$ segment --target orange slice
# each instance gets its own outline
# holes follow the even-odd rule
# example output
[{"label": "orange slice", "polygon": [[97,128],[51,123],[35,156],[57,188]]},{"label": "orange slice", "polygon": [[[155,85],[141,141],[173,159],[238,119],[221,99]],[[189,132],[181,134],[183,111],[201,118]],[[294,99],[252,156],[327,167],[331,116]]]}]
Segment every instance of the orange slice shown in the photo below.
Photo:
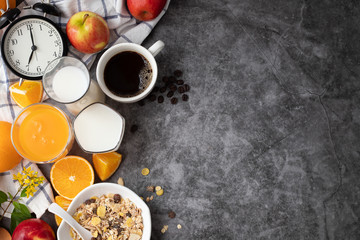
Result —
[{"label": "orange slice", "polygon": [[21,86],[19,86],[19,82],[13,84],[9,87],[10,95],[14,101],[19,107],[23,108],[31,104],[41,102],[43,94],[43,86],[41,81],[37,81],[25,80],[24,81]]},{"label": "orange slice", "polygon": [[93,155],[93,162],[95,170],[97,174],[102,181],[104,181],[110,177],[116,171],[120,164],[122,160],[122,155],[116,152],[108,152],[110,153],[94,154]]},{"label": "orange slice", "polygon": [[50,173],[50,180],[54,189],[58,194],[66,199],[71,200],[82,190],[87,187],[94,183],[94,171],[90,163],[85,159],[81,157],[77,156],[67,156],[57,161],[52,167]]},{"label": "orange slice", "polygon": [[[71,202],[71,200],[66,199],[58,195],[58,196],[55,197],[55,203],[56,203],[65,210],[67,210]],[[56,215],[53,216],[55,216],[55,220],[58,227],[59,226],[62,220],[63,219]]]}]

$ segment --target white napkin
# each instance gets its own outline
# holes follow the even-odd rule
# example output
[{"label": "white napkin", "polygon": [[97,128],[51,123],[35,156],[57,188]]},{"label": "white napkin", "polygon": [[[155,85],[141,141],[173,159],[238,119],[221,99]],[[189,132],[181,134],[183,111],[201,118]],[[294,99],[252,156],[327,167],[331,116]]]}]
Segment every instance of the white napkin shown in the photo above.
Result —
[{"label": "white napkin", "polygon": [[[69,18],[78,11],[90,11],[95,12],[103,17],[107,22],[110,29],[110,41],[107,48],[115,44],[123,42],[131,42],[141,44],[150,33],[160,19],[165,13],[171,0],[168,0],[163,10],[158,17],[153,20],[145,22],[138,22],[128,12],[125,5],[126,0],[53,0],[49,2],[56,6],[62,13],[61,17],[52,16],[48,14],[47,17],[56,23],[62,28],[64,32]],[[6,121],[12,123],[18,113],[21,109],[14,103],[10,96],[8,89],[10,85],[20,80],[7,68],[0,57],[0,121]],[[42,215],[54,199],[51,187],[46,179],[33,196],[28,199],[24,198],[24,202],[39,218]],[[42,174],[36,164],[24,160],[14,169],[4,173],[0,173],[0,190],[14,194],[18,187],[11,176],[22,170],[22,165],[26,167],[30,166],[33,170],[38,172],[42,177]],[[84,54],[79,52],[70,45],[68,56],[73,56],[79,58],[90,67],[96,58],[96,54]],[[37,15],[44,15],[41,13],[31,9],[23,10],[24,6],[32,5],[40,1],[38,0],[24,0],[18,7],[21,11],[20,16],[28,15],[32,14]],[[6,28],[0,30],[1,36]]]}]

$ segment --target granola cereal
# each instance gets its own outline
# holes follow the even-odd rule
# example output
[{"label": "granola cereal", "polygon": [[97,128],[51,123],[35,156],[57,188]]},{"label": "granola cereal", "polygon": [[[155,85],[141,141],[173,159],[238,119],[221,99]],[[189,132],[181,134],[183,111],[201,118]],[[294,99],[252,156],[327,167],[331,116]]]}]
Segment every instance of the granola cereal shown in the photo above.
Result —
[{"label": "granola cereal", "polygon": [[[77,221],[84,227],[90,231],[93,236],[92,240],[106,240],[110,239],[115,240],[120,240],[141,239],[143,231],[143,221],[140,208],[137,208],[135,204],[128,199],[121,198],[119,194],[108,194],[97,197],[93,197],[87,200],[78,207],[73,217]],[[82,240],[82,238],[77,234],[75,230],[71,229],[71,235],[74,240]]]}]

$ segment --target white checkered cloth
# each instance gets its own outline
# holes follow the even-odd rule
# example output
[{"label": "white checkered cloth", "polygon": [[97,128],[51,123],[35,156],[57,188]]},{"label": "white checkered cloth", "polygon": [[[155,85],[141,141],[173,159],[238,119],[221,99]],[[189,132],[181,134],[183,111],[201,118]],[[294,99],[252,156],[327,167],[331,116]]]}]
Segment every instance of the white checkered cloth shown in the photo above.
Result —
[{"label": "white checkered cloth", "polygon": [[[171,0],[168,0],[163,10],[157,18],[153,20],[145,22],[136,21],[128,12],[125,5],[125,0],[51,0],[50,3],[56,6],[61,12],[61,17],[47,15],[47,17],[60,26],[64,32],[69,18],[74,14],[80,11],[90,11],[95,12],[103,17],[107,22],[110,29],[110,41],[108,47],[118,43],[127,42],[131,42],[141,44],[165,13]],[[7,68],[0,57],[0,121],[6,121],[12,123],[20,109],[11,99],[8,89],[10,85],[20,80]],[[39,217],[43,214],[54,199],[51,187],[48,181],[45,181],[34,195],[35,196],[22,200],[29,208],[33,212]],[[42,177],[42,174],[36,164],[24,160],[16,168],[8,172],[0,173],[0,190],[14,194],[17,189],[17,183],[12,180],[12,174],[22,170],[22,166],[29,167],[38,172]],[[90,67],[96,58],[96,54],[83,54],[79,52],[70,45],[68,56],[73,56],[79,58]],[[44,15],[41,13],[31,9],[23,10],[22,8],[39,2],[39,0],[24,0],[18,7],[21,11],[20,16],[28,15],[32,14],[37,15]],[[0,30],[1,36],[6,28]],[[6,216],[9,217],[8,213]]]}]

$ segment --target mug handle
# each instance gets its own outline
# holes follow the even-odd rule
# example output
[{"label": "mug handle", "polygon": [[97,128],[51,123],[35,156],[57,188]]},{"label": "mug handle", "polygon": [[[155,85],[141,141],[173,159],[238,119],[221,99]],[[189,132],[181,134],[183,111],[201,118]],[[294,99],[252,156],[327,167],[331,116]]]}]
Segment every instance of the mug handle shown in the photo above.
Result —
[{"label": "mug handle", "polygon": [[165,45],[163,41],[159,40],[153,44],[148,50],[154,57],[163,49]]}]

